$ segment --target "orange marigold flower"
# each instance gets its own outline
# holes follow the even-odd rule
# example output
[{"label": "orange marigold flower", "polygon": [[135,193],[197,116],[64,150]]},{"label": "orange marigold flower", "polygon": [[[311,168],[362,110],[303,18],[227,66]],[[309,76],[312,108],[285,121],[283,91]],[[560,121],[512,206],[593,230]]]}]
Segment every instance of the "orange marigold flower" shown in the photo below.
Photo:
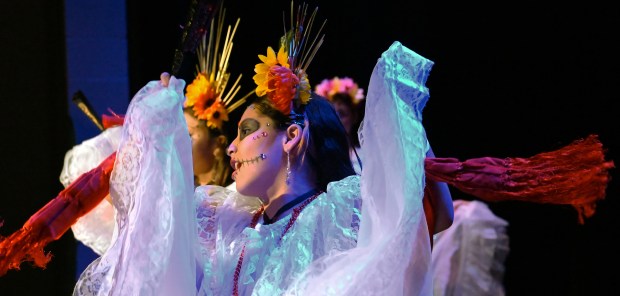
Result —
[{"label": "orange marigold flower", "polygon": [[272,66],[269,71],[268,86],[272,91],[267,94],[273,103],[275,108],[284,114],[290,114],[291,108],[291,103],[297,92],[297,86],[299,83],[298,77],[288,68],[280,66]]}]

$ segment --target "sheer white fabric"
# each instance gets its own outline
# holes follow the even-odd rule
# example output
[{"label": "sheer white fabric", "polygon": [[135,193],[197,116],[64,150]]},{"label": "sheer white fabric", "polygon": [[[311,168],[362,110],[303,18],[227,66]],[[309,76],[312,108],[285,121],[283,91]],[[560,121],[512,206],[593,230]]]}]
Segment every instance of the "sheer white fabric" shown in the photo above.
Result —
[{"label": "sheer white fabric", "polygon": [[[329,184],[326,192],[320,195],[304,209],[286,235],[282,235],[291,215],[269,225],[260,223],[254,228],[247,227],[260,204],[258,200],[221,187],[209,186],[198,188],[191,203],[193,183],[190,143],[180,106],[182,99],[182,81],[171,78],[171,88],[163,88],[156,82],[149,83],[132,101],[128,111],[111,183],[111,195],[117,211],[118,237],[104,255],[92,264],[82,275],[75,289],[75,295],[230,295],[233,289],[235,268],[244,247],[245,251],[238,284],[240,295],[430,295],[432,290],[430,275],[430,242],[422,206],[424,183],[424,160],[428,145],[420,115],[428,96],[428,90],[424,85],[433,63],[395,42],[382,56],[374,69],[367,98],[365,125],[360,133],[364,163],[362,176],[353,176]],[[363,203],[360,223],[360,198]]]},{"label": "sheer white fabric", "polygon": [[191,198],[193,190],[193,178],[190,140],[182,111],[184,81],[172,77],[168,87],[164,87],[157,81],[150,82],[133,98],[126,115],[114,170],[110,182],[110,192],[117,214],[118,236],[107,251],[84,271],[74,288],[74,295],[195,295],[195,262],[194,247],[196,243],[195,220],[195,208]]},{"label": "sheer white fabric", "polygon": [[422,110],[429,96],[425,83],[433,63],[396,42],[381,56],[373,71],[366,101],[366,113],[360,135],[364,165],[361,178],[362,216],[357,247],[345,252],[336,252],[315,261],[286,293],[293,295],[432,295],[432,284],[430,270],[430,242],[422,206],[424,183],[424,159],[428,146],[421,120]]},{"label": "sheer white fabric", "polygon": [[200,238],[202,270],[204,275],[201,279],[201,295],[232,295],[235,269],[241,254],[241,250],[246,247],[238,285],[240,295],[282,295],[298,275],[302,273],[313,260],[335,252],[351,249],[355,246],[360,212],[354,205],[359,197],[359,176],[352,176],[328,185],[327,192],[320,195],[304,209],[286,235],[282,236],[290,218],[291,214],[272,224],[265,225],[259,219],[259,224],[254,228],[248,227],[254,213],[262,206],[257,198],[240,196],[239,193],[215,186],[199,187],[196,192],[196,200],[200,204],[198,212]]},{"label": "sheer white fabric", "polygon": [[[66,187],[82,174],[98,166],[104,159],[117,150],[122,133],[122,126],[108,128],[95,137],[84,141],[80,144],[75,146],[65,154],[64,163],[60,178],[61,183]],[[90,248],[99,255],[103,254],[108,248],[115,235],[114,207],[106,200],[104,200],[88,213],[80,218],[71,228],[75,238]]]},{"label": "sheer white fabric", "polygon": [[122,127],[116,126],[105,130],[95,137],[84,141],[80,144],[76,145],[65,154],[64,163],[60,176],[60,182],[66,187],[82,174],[94,168],[98,165],[118,148],[122,132]]},{"label": "sheer white fabric", "polygon": [[435,236],[432,258],[434,284],[434,295],[438,296],[447,295],[480,295],[497,296],[505,295],[503,286],[504,262],[509,250],[509,239],[506,233],[507,222],[493,214],[485,203],[477,201],[466,201],[456,200],[454,203],[455,207],[454,222],[451,227]]}]

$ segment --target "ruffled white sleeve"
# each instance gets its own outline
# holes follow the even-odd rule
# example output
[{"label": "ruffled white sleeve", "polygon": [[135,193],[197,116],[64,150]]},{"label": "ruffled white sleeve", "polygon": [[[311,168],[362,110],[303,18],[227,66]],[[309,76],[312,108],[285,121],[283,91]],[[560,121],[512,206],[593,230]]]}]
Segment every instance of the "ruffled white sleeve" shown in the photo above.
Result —
[{"label": "ruffled white sleeve", "polygon": [[199,287],[198,295],[221,295],[230,293],[225,293],[231,284],[241,245],[239,241],[243,232],[251,222],[254,214],[258,211],[262,204],[258,198],[245,196],[233,190],[219,186],[209,185],[198,187],[194,193],[195,201],[197,206],[198,238],[197,252],[200,257],[198,261],[199,267],[198,281]]},{"label": "ruffled white sleeve", "polygon": [[430,269],[431,259],[430,240],[423,211],[422,201],[424,188],[424,159],[429,146],[421,120],[422,110],[429,96],[425,83],[432,66],[433,62],[415,53],[396,41],[379,59],[372,73],[366,104],[366,111],[360,136],[364,165],[361,176],[362,214],[357,246],[351,250],[335,253],[315,261],[303,276],[289,289],[288,294],[309,295],[432,295],[432,283]]},{"label": "ruffled white sleeve", "polygon": [[196,243],[195,221],[196,213],[193,201],[193,178],[190,140],[182,111],[184,81],[171,77],[169,87],[163,87],[159,81],[152,81],[139,91],[132,100],[126,115],[114,169],[110,181],[110,194],[117,212],[116,219],[118,235],[107,251],[83,272],[74,289],[74,295],[191,295],[196,293],[196,271],[194,247]]},{"label": "ruffled white sleeve", "polygon": [[[122,132],[122,127],[118,126],[106,129],[102,133],[75,146],[65,154],[64,163],[60,178],[61,183],[66,187],[81,175],[98,166],[104,159],[117,150],[120,140]],[[83,216],[74,224],[71,227],[74,237],[85,245],[89,247],[99,255],[103,254],[108,248],[115,234],[114,207],[106,200],[104,200],[92,210]]]},{"label": "ruffled white sleeve", "polygon": [[432,255],[434,296],[459,295],[473,295],[488,296],[505,294],[503,284],[504,262],[509,251],[509,238],[506,232],[507,222],[493,214],[485,203],[478,201],[471,201],[455,200],[454,222],[451,227],[435,236],[434,247]]}]

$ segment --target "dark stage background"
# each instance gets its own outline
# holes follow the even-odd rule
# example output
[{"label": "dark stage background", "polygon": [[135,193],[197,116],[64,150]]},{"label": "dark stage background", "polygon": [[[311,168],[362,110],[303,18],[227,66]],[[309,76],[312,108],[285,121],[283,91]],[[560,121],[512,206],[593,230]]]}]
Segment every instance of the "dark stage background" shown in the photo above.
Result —
[{"label": "dark stage background", "polygon": [[[313,86],[325,78],[350,76],[366,89],[372,70],[381,53],[395,40],[436,62],[427,83],[431,93],[424,115],[427,134],[437,156],[464,158],[487,156],[506,157],[527,157],[536,153],[555,149],[591,134],[598,134],[608,150],[608,158],[616,160],[620,146],[618,135],[618,90],[620,10],[616,7],[590,2],[557,6],[542,4],[451,4],[426,1],[378,1],[371,5],[348,1],[307,1],[312,5],[319,4],[319,19],[328,18],[325,42],[308,71]],[[4,221],[0,234],[6,236],[20,227],[28,217],[63,188],[58,180],[65,152],[75,143],[68,112],[70,95],[67,90],[63,9],[63,1],[23,1],[3,6],[0,21],[0,91],[1,153],[0,168],[2,184],[0,216]],[[573,208],[510,202],[491,204],[491,210],[509,222],[510,253],[507,259],[504,284],[508,295],[611,295],[620,290],[620,283],[617,278],[619,225],[614,214],[618,209],[617,170],[613,170],[606,200],[600,202],[595,216],[580,226]],[[188,5],[186,1],[127,1],[127,35],[130,90],[126,101],[148,81],[158,79],[160,72],[170,70],[174,48],[178,42]],[[267,46],[277,47],[277,41],[282,32],[282,11],[289,9],[290,1],[237,1],[227,0],[227,23],[241,17],[229,68],[233,74],[243,73],[241,94],[253,89],[253,67],[258,61],[257,54],[265,54]],[[22,271],[11,271],[0,279],[0,295],[69,295],[75,282],[76,244],[71,233],[48,246],[54,257],[46,271],[23,265]],[[193,59],[189,56],[179,76],[190,83],[194,74]],[[453,189],[453,198],[466,199],[472,198]]]}]

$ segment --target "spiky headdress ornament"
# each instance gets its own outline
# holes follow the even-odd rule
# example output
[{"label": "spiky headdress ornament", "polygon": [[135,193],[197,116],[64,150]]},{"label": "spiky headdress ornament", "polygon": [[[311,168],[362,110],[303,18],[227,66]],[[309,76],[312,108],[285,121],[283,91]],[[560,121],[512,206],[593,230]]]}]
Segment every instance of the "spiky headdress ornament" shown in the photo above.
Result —
[{"label": "spiky headdress ornament", "polygon": [[267,95],[275,108],[286,115],[290,115],[293,121],[297,122],[301,113],[299,108],[308,103],[311,93],[311,86],[306,71],[323,41],[324,36],[321,32],[326,22],[324,22],[311,40],[312,28],[318,8],[315,8],[309,18],[307,14],[308,7],[305,3],[297,7],[296,16],[294,12],[294,5],[291,1],[291,10],[290,29],[286,30],[286,20],[284,25],[285,31],[280,41],[280,47],[277,53],[269,46],[267,50],[267,55],[257,55],[262,62],[256,65],[254,80],[257,85],[256,93],[259,97]]},{"label": "spiky headdress ornament", "polygon": [[242,98],[235,101],[233,100],[240,89],[239,82],[242,75],[240,74],[229,90],[225,90],[230,78],[230,74],[227,70],[229,60],[233,45],[232,41],[238,26],[240,19],[237,20],[233,29],[229,24],[223,44],[221,44],[224,22],[225,9],[220,8],[217,17],[211,20],[211,24],[209,30],[202,36],[202,40],[197,51],[198,60],[197,71],[197,75],[193,82],[187,86],[184,107],[188,108],[192,108],[194,116],[201,120],[205,120],[208,127],[221,130],[224,121],[228,121],[228,114],[238,107],[242,105],[249,94]]}]

